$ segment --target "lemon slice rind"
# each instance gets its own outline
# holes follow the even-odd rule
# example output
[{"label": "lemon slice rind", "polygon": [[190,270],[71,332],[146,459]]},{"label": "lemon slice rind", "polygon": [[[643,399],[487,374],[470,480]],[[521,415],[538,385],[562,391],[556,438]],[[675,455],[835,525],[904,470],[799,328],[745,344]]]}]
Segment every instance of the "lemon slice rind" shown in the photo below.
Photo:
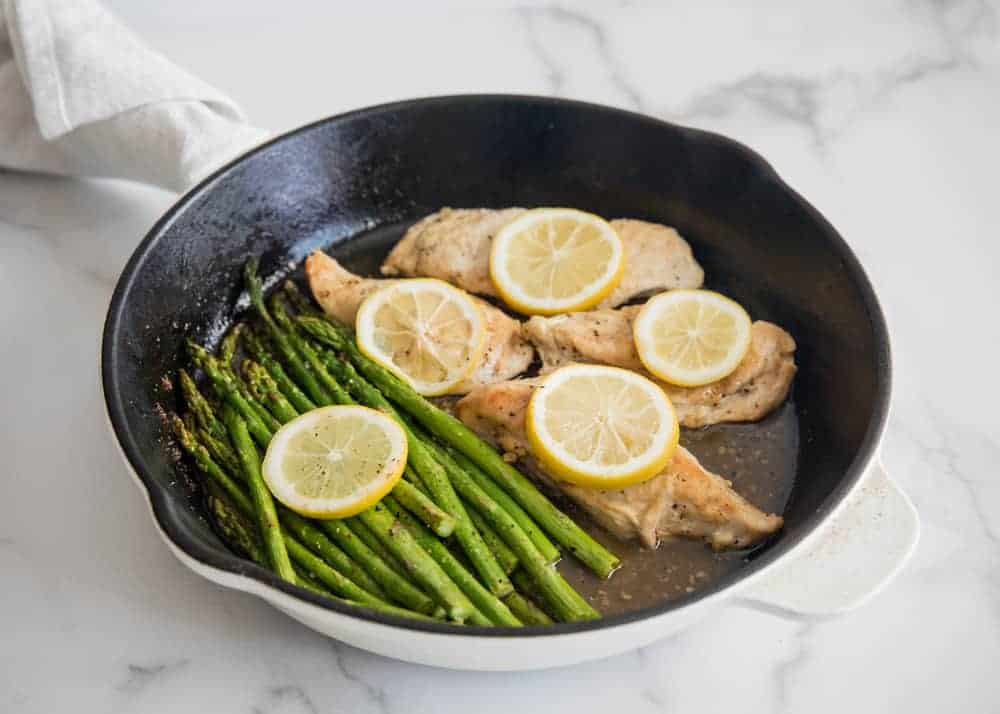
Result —
[{"label": "lemon slice rind", "polygon": [[[583,487],[602,489],[618,488],[643,482],[661,473],[673,456],[679,437],[679,426],[671,401],[657,384],[636,373],[616,367],[580,364],[563,367],[550,374],[534,392],[528,406],[526,422],[528,439],[534,454],[555,477]],[[605,453],[610,447],[629,456],[612,464],[600,461],[599,452]],[[629,444],[646,442],[639,453],[629,453]],[[581,458],[590,447],[590,458]],[[577,444],[576,453],[569,447]]]},{"label": "lemon slice rind", "polygon": [[702,386],[722,379],[735,371],[749,350],[752,334],[752,322],[745,310],[737,302],[710,290],[678,289],[665,292],[651,298],[642,308],[633,323],[633,335],[638,356],[648,371],[665,382],[682,387]]},{"label": "lemon slice rind", "polygon": [[[507,305],[524,314],[552,315],[564,312],[585,310],[594,306],[612,292],[620,280],[624,270],[624,250],[620,239],[610,224],[596,215],[570,208],[539,208],[530,210],[502,228],[493,239],[489,265],[492,282]],[[552,296],[556,280],[579,284],[576,290],[564,295]],[[569,235],[562,235],[568,229]]]},{"label": "lemon slice rind", "polygon": [[[424,396],[437,396],[449,393],[472,373],[482,360],[486,342],[486,324],[480,306],[467,293],[441,280],[428,278],[393,281],[368,296],[358,309],[355,324],[358,348],[367,356],[401,377]],[[438,304],[427,309],[428,314],[421,314],[420,303]]]},{"label": "lemon slice rind", "polygon": [[297,513],[315,518],[342,518],[357,514],[379,501],[395,486],[402,474],[407,461],[407,439],[402,427],[388,415],[361,405],[340,405],[311,410],[282,426],[269,443],[262,466],[262,474],[271,492],[278,501]]}]

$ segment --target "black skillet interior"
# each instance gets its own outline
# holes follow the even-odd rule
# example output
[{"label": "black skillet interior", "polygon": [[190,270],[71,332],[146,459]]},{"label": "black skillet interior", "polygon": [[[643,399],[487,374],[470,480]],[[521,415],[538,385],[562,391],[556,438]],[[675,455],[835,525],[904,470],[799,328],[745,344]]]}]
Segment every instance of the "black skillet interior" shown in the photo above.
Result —
[{"label": "black skillet interior", "polygon": [[[374,272],[383,252],[410,222],[442,206],[479,207],[569,205],[609,217],[633,217],[674,225],[689,240],[711,283],[745,305],[753,317],[773,320],[796,336],[800,369],[795,387],[800,433],[797,482],[785,512],[786,527],[767,550],[734,576],[692,597],[701,597],[780,555],[812,529],[858,477],[881,434],[889,397],[889,347],[883,317],[859,263],[830,225],[780,180],[760,157],[730,140],[613,109],[562,100],[505,96],[466,96],[402,102],[325,120],[280,138],[226,167],[188,194],[151,230],[125,269],[113,297],[104,334],[102,376],[112,424],[132,466],[147,487],[160,526],[178,546],[200,561],[290,589],[265,571],[234,557],[219,541],[203,517],[193,486],[180,480],[161,415],[178,405],[167,379],[182,363],[186,336],[212,345],[242,307],[240,270],[248,255],[262,254],[262,274],[276,279],[290,273],[314,248],[331,248],[355,270]],[[684,600],[586,625],[562,625],[566,630],[605,626],[684,604]],[[374,620],[400,623],[392,618],[362,615]],[[435,624],[409,627],[455,629]]]}]

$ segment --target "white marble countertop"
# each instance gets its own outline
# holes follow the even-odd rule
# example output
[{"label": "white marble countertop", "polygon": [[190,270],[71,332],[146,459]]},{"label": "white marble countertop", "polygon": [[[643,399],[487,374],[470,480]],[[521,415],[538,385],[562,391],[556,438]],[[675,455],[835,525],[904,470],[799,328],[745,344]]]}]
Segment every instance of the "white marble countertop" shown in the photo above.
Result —
[{"label": "white marble countertop", "polygon": [[892,325],[896,375],[894,407],[883,451],[884,462],[923,514],[923,539],[910,566],[882,595],[856,612],[820,624],[789,621],[736,606],[672,639],[620,657],[555,671],[498,675],[440,671],[388,660],[324,639],[250,596],[223,590],[189,572],[166,550],[105,429],[96,369],[99,333],[114,281],[136,242],[175,197],[159,190],[106,181],[82,182],[0,172],[0,451],[5,457],[0,479],[0,712],[96,712],[478,712],[543,711],[981,712],[1000,707],[1000,437],[995,370],[1000,342],[1000,220],[996,168],[1000,154],[1000,8],[978,0],[943,2],[776,3],[736,12],[715,4],[667,3],[655,8],[629,2],[515,9],[497,4],[368,3],[345,10],[320,1],[163,3],[152,0],[118,0],[110,5],[157,48],[234,96],[257,124],[279,131],[347,109],[404,97],[473,91],[548,93],[602,102],[729,134],[757,149],[840,229],[870,272]]}]

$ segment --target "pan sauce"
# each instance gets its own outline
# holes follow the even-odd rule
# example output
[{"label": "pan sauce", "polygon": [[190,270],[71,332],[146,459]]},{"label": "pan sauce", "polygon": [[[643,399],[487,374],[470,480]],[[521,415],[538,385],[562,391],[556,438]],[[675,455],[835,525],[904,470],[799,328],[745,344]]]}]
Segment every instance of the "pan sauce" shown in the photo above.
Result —
[{"label": "pan sauce", "polygon": [[[593,536],[622,559],[622,567],[608,580],[600,580],[575,560],[566,557],[559,565],[560,573],[603,614],[610,615],[648,607],[709,587],[721,577],[740,568],[746,561],[749,551],[725,551],[717,553],[702,542],[682,539],[664,540],[656,550],[641,549],[637,541],[623,542],[599,528],[571,503],[560,502],[560,506]],[[794,403],[789,401],[756,424],[719,424],[696,430],[681,429],[681,443],[691,451],[706,468],[731,480],[736,491],[763,510],[781,514],[788,499],[795,478],[798,443],[798,429]]]}]

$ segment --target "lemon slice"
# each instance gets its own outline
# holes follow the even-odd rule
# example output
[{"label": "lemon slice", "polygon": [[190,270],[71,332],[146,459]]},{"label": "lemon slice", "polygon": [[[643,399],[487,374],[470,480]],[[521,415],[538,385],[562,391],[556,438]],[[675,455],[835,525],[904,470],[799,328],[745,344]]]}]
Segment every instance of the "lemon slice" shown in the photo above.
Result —
[{"label": "lemon slice", "polygon": [[620,280],[624,267],[624,254],[621,241],[612,227],[598,216],[573,209],[559,208],[541,208],[528,211],[499,231],[493,240],[490,261],[490,274],[497,291],[509,306],[525,314],[551,315],[563,312],[585,310],[595,305],[612,291]]},{"label": "lemon slice", "polygon": [[679,428],[672,404],[661,388],[645,377],[624,369],[595,365],[571,365],[553,372],[533,394],[528,406],[527,421],[528,438],[534,453],[555,476],[582,486],[601,489],[618,488],[647,480],[662,471],[671,458],[678,442]]},{"label": "lemon slice", "polygon": [[285,424],[274,436],[269,444],[262,466],[263,477],[274,496],[287,507],[303,515],[320,518],[344,518],[358,513],[377,502],[393,488],[405,469],[407,454],[407,439],[402,427],[390,417],[378,411],[357,404],[314,409]]},{"label": "lemon slice", "polygon": [[638,356],[648,371],[668,383],[687,387],[704,385],[721,379],[734,371],[748,351],[751,339],[751,320],[745,310],[736,302],[713,291],[678,289],[659,294],[648,301],[633,322],[633,333]]},{"label": "lemon slice", "polygon": [[479,307],[468,294],[442,281],[433,278],[396,281],[370,295],[359,308],[356,319],[357,345],[367,356],[404,378],[421,394],[431,396],[447,393],[466,378],[481,361],[485,344],[485,323]]}]

